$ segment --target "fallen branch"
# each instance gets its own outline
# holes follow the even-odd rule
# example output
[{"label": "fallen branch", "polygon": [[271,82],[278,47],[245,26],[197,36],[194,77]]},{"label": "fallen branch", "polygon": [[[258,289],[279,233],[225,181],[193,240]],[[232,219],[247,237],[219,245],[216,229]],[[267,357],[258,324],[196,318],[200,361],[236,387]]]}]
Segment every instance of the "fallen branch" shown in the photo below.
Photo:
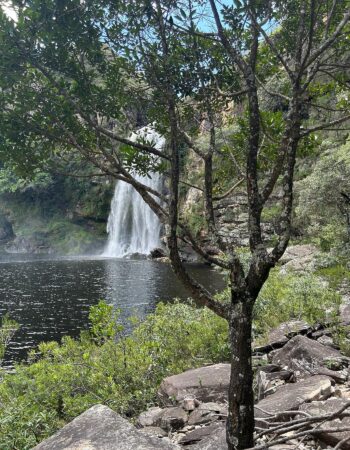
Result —
[{"label": "fallen branch", "polygon": [[272,440],[267,443],[259,445],[247,450],[264,450],[278,444],[282,444],[294,439],[310,435],[310,436],[317,435],[324,433],[341,433],[345,432],[350,431],[350,427],[346,427],[342,428],[332,428],[316,429],[312,429],[305,431],[300,432],[293,435],[286,436],[281,438]]},{"label": "fallen branch", "polygon": [[[260,411],[271,416],[263,419],[264,420],[258,419],[268,425],[267,430],[256,426],[256,430],[259,431],[257,438],[272,434],[276,436],[292,432],[296,432],[294,434],[280,438],[272,440],[268,443],[260,445],[254,447],[254,450],[265,449],[273,445],[280,444],[299,437],[305,437],[309,435],[315,435],[326,432],[328,433],[350,431],[350,428],[345,428],[321,429],[320,426],[327,422],[340,417],[350,417],[350,412],[345,412],[350,406],[350,400],[343,405],[343,406],[333,413],[318,415],[320,416],[311,416],[303,411],[285,411],[272,415],[272,414],[257,407]],[[288,414],[303,415],[307,417],[305,417],[283,423],[275,424],[268,422]],[[306,430],[303,428],[319,423],[316,427]],[[340,442],[338,449],[342,448]],[[350,435],[349,437],[343,443],[350,439]]]},{"label": "fallen branch", "polygon": [[334,448],[334,450],[337,450],[342,448],[342,444],[343,444],[349,441],[350,440],[350,436],[349,436],[345,438],[338,442],[338,443]]}]

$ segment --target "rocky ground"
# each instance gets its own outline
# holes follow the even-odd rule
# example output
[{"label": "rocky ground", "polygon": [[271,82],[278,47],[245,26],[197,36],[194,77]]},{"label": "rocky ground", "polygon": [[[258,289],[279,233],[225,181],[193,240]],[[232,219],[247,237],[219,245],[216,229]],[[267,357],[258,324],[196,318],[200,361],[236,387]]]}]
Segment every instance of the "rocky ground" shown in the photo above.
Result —
[{"label": "rocky ground", "polygon": [[[264,345],[254,345],[255,386],[256,402],[255,408],[256,428],[254,449],[295,450],[337,449],[350,450],[350,359],[341,353],[333,338],[333,327],[312,325],[296,320],[281,325],[271,331]],[[169,449],[210,450],[226,450],[225,433],[225,423],[227,415],[227,392],[230,374],[230,365],[223,363],[190,370],[164,379],[158,393],[158,405],[147,410],[139,416],[134,426],[105,406],[97,405],[84,413],[53,436],[37,446],[35,450],[62,449],[88,450]],[[281,269],[305,270],[313,261],[315,250],[312,246],[305,245],[290,248],[284,256]],[[350,296],[342,291],[344,301],[340,311],[339,323],[346,334],[350,328]]]},{"label": "rocky ground", "polygon": [[[254,359],[257,366],[256,375],[256,395],[258,400],[255,407],[256,427],[256,449],[271,448],[277,450],[297,448],[302,449],[334,448],[350,449],[350,393],[349,372],[350,359],[342,355],[335,347],[328,329],[318,330],[303,323],[293,322],[282,326],[270,335],[277,340],[271,340],[268,347],[256,349]],[[160,387],[159,396],[165,408],[154,407],[139,416],[137,424],[143,433],[159,437],[168,437],[173,442],[190,449],[225,449],[225,436],[224,425],[227,414],[226,394],[229,378],[229,364],[219,364],[192,370],[165,379]],[[274,346],[282,348],[274,350]]]},{"label": "rocky ground", "polygon": [[[350,358],[343,356],[334,344],[329,330],[308,326],[300,321],[282,325],[272,333],[270,342],[264,347],[255,348],[254,361],[256,368],[255,386],[257,401],[255,406],[256,428],[256,441],[255,450],[270,448],[275,450],[350,449]],[[191,370],[164,379],[159,390],[159,406],[153,407],[142,413],[134,426],[129,423],[105,406],[99,405],[95,406],[67,425],[55,435],[37,446],[35,450],[57,449],[97,449],[101,450],[154,449],[225,450],[225,422],[227,415],[227,401],[226,394],[229,381],[230,365],[222,363]]]}]

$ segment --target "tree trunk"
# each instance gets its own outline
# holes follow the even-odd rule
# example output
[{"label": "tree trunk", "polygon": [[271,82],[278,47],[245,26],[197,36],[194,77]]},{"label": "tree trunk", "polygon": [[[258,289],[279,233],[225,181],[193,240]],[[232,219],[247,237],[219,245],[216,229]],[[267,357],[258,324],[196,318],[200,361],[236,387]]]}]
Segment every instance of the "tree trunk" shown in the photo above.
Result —
[{"label": "tree trunk", "polygon": [[253,380],[251,340],[252,326],[252,313],[254,301],[246,294],[241,294],[237,299],[233,293],[231,314],[229,324],[231,352],[231,375],[228,398],[229,402],[229,411],[227,423],[227,441],[229,450],[239,450],[253,447],[254,419],[254,405]]}]

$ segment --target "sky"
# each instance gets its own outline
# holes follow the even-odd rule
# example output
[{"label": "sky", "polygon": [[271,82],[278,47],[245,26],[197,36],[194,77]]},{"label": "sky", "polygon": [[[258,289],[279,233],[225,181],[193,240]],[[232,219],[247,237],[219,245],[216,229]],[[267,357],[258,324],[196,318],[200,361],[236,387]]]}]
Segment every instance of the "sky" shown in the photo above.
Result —
[{"label": "sky", "polygon": [[8,17],[15,21],[17,20],[17,15],[13,8],[10,6],[10,2],[4,1],[5,0],[0,0],[0,5],[2,9]]}]

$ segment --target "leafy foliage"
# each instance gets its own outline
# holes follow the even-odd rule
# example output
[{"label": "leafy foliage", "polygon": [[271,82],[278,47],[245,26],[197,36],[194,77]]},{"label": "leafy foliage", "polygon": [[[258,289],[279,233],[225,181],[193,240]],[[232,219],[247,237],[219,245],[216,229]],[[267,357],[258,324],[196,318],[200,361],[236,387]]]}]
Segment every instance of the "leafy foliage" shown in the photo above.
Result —
[{"label": "leafy foliage", "polygon": [[0,446],[2,450],[29,449],[89,407],[97,403],[106,404],[121,414],[128,417],[133,416],[156,401],[156,391],[163,377],[193,367],[225,360],[229,357],[226,322],[206,309],[198,309],[176,302],[172,304],[159,304],[155,313],[148,316],[144,323],[137,325],[130,336],[124,335],[123,328],[118,322],[118,311],[101,301],[98,306],[91,308],[91,332],[83,332],[79,341],[66,336],[61,345],[54,342],[44,343],[40,345],[37,353],[31,353],[30,359],[31,365],[17,365],[15,374],[6,375],[0,386]]},{"label": "leafy foliage", "polygon": [[337,313],[342,297],[331,288],[318,276],[311,274],[303,274],[299,275],[289,274],[281,274],[277,268],[271,274],[267,282],[264,286],[257,300],[254,312],[255,318],[255,331],[258,336],[266,334],[269,330],[283,322],[293,319],[304,320],[311,324],[319,322],[321,323],[328,319],[334,319]]},{"label": "leafy foliage", "polygon": [[19,327],[18,323],[10,319],[9,315],[7,314],[3,316],[3,317],[0,324],[0,366],[5,353],[6,347],[16,331]]},{"label": "leafy foliage", "polygon": [[[336,246],[340,246],[350,238],[347,220],[350,214],[350,203],[345,202],[344,195],[350,194],[350,142],[338,147],[328,142],[329,149],[320,155],[316,161],[311,173],[305,178],[298,183],[298,190],[299,194],[298,203],[296,210],[297,219],[299,223],[320,245],[323,250],[328,251]],[[324,142],[324,147],[328,144]]]}]

